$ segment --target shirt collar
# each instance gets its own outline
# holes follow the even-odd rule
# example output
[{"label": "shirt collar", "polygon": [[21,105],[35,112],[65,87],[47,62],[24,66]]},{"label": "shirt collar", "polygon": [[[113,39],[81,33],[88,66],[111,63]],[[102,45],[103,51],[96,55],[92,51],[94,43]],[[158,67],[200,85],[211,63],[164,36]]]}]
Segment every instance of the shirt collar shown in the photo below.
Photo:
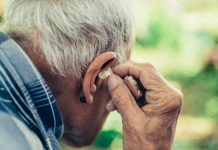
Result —
[{"label": "shirt collar", "polygon": [[13,99],[15,105],[17,105],[20,107],[17,107],[21,115],[27,115],[27,117],[21,117],[24,123],[40,130],[41,134],[45,138],[52,136],[46,134],[51,133],[57,138],[61,137],[63,133],[63,121],[60,113],[57,106],[54,98],[49,88],[45,82],[41,75],[36,68],[29,58],[19,46],[11,39],[6,36],[2,33],[0,33],[0,55],[3,71],[5,71],[5,80],[10,80],[7,82],[12,83],[5,86],[10,86],[11,93],[12,91],[16,97],[16,99]]}]

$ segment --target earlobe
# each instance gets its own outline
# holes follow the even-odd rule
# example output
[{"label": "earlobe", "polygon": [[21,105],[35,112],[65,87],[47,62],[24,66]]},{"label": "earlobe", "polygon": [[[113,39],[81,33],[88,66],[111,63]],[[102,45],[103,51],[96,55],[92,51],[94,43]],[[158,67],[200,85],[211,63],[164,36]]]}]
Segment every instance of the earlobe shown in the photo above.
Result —
[{"label": "earlobe", "polygon": [[89,66],[85,74],[83,82],[83,92],[85,97],[88,104],[91,104],[93,101],[93,93],[94,93],[101,82],[101,80],[98,76],[100,72],[106,70],[114,65],[116,61],[116,54],[113,52],[105,52],[96,57]]}]

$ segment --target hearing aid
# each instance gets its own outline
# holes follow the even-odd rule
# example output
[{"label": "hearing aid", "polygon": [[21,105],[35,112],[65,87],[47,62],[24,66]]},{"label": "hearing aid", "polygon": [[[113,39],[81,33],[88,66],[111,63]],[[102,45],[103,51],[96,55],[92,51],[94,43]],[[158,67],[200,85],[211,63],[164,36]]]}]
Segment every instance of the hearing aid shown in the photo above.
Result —
[{"label": "hearing aid", "polygon": [[98,77],[103,80],[106,79],[111,75],[112,75],[112,71],[111,68],[107,68],[106,70],[102,71],[98,74]]},{"label": "hearing aid", "polygon": [[[114,66],[116,62],[117,58],[116,54],[114,52],[108,51],[99,55],[91,62],[86,70],[86,71],[83,78],[83,94],[86,99],[86,103],[90,105],[93,101],[93,94],[97,91],[99,87],[101,87],[103,80],[107,78],[111,75],[111,69],[107,69]],[[83,98],[82,100],[84,100]]]},{"label": "hearing aid", "polygon": [[[106,70],[102,71],[98,74],[99,79],[100,79],[103,80],[108,78],[112,73],[112,72],[111,68],[107,68]],[[80,97],[80,102],[81,104],[85,104],[87,102],[85,97],[83,96],[84,97]],[[97,84],[100,84],[100,80],[99,81]]]},{"label": "hearing aid", "polygon": [[[139,86],[137,82],[134,78],[134,77],[131,76],[127,76],[124,78],[124,82],[128,87],[132,93],[136,100],[137,100],[142,96],[142,92],[140,90]],[[98,75],[98,77],[102,80],[104,80],[110,77],[113,73],[111,69],[112,68],[109,68],[105,70],[100,72]]]}]

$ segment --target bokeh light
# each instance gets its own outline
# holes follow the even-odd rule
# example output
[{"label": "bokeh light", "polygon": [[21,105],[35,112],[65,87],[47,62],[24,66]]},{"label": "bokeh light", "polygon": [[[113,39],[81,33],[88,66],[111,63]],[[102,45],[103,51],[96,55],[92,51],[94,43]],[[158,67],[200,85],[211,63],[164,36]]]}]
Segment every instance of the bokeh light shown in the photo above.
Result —
[{"label": "bokeh light", "polygon": [[[174,145],[174,150],[218,150],[218,69],[217,71],[218,63],[218,0],[131,0],[131,7],[135,16],[136,36],[136,43],[132,55],[132,60],[139,62],[150,62],[155,65],[166,78],[173,84],[184,92],[185,98],[181,115],[178,122]],[[83,150],[122,150],[122,129],[121,118],[117,112],[112,112],[108,119],[102,131],[92,146],[81,149]],[[0,14],[3,14],[4,6],[7,0],[0,0]],[[63,150],[75,150],[63,144]]]}]

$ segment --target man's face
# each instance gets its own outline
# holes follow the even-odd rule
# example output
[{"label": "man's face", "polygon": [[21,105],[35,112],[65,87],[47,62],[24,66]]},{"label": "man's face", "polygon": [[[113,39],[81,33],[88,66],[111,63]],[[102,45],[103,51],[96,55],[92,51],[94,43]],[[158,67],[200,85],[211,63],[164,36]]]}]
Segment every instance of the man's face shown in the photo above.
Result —
[{"label": "man's face", "polygon": [[[70,145],[79,147],[91,144],[101,129],[104,122],[108,114],[107,110],[105,108],[107,102],[111,97],[104,81],[97,89],[92,96],[93,96],[93,103],[88,105],[89,104],[84,104],[80,103],[80,97],[84,96],[83,92],[82,81],[72,76],[66,76],[64,77],[60,75],[53,73],[50,68],[44,57],[33,51],[31,47],[28,46],[28,43],[19,43],[36,66],[42,75],[46,82],[50,88],[56,100],[56,102],[62,115],[64,122],[64,132],[63,139]],[[130,50],[134,42],[134,40],[129,40],[131,41],[127,48]],[[129,60],[130,51],[126,55]]]},{"label": "man's face", "polygon": [[76,146],[82,146],[91,144],[96,137],[100,130],[108,114],[107,109],[106,111],[105,106],[110,97],[107,87],[104,83],[100,85],[97,90],[93,95],[94,100],[92,104],[84,104],[80,103],[80,99],[83,95],[82,91],[82,81],[74,77],[63,77],[55,75],[53,78],[50,74],[49,77],[46,75],[45,79],[50,87],[55,97],[60,110],[63,117],[65,127],[64,132],[63,138],[69,145]]},{"label": "man's face", "polygon": [[64,77],[58,74],[53,73],[50,68],[50,67],[46,62],[43,57],[39,56],[33,51],[32,51],[25,47],[26,52],[38,69],[42,75],[46,82],[50,88],[55,98],[60,111],[64,121],[64,133],[63,138],[69,145],[77,147],[88,145],[92,143],[101,129],[104,122],[108,114],[107,109],[106,111],[105,106],[110,97],[106,84],[101,84],[93,95],[94,100],[92,104],[82,104],[79,98],[84,96],[83,91],[82,81],[72,76],[66,76]]}]

